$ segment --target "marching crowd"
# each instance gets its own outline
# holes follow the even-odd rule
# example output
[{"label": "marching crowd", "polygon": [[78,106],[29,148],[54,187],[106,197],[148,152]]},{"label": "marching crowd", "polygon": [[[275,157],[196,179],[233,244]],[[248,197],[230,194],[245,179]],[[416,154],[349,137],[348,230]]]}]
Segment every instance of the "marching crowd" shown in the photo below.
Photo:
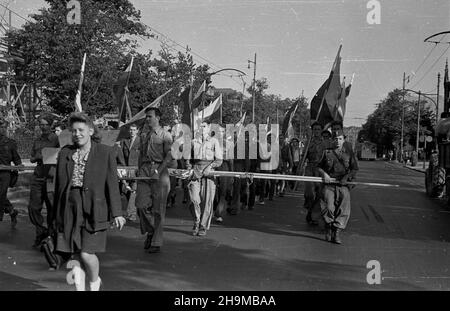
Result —
[{"label": "marching crowd", "polygon": [[[65,127],[44,116],[39,119],[41,135],[33,144],[30,161],[36,164],[30,184],[29,217],[36,230],[34,247],[39,248],[43,240],[51,236],[55,244],[55,252],[78,255],[89,280],[90,290],[99,290],[101,283],[97,253],[106,252],[106,233],[111,223],[121,230],[127,220],[139,222],[141,234],[145,236],[144,249],[149,253],[160,253],[162,247],[166,209],[174,206],[177,184],[183,188],[183,202],[189,206],[193,218],[192,236],[206,236],[212,221],[223,223],[225,215],[237,215],[243,209],[253,210],[256,205],[262,205],[278,196],[283,197],[287,188],[297,189],[298,182],[292,181],[252,178],[250,173],[246,178],[212,176],[212,171],[226,171],[322,177],[323,183],[305,181],[304,196],[304,206],[307,210],[306,221],[312,226],[319,225],[318,219],[313,219],[313,209],[319,209],[325,224],[325,240],[338,244],[342,243],[340,232],[346,227],[350,214],[350,192],[358,167],[352,147],[345,139],[341,122],[335,122],[326,130],[318,122],[311,124],[312,134],[306,148],[301,149],[298,138],[287,139],[283,135],[279,135],[279,165],[275,168],[269,159],[261,155],[258,147],[256,159],[249,156],[249,140],[247,136],[245,159],[229,159],[218,137],[224,133],[215,133],[208,122],[202,122],[191,143],[191,159],[174,159],[171,153],[172,146],[178,135],[160,124],[161,113],[159,108],[147,108],[144,125],[140,128],[132,124],[129,129],[129,138],[121,140],[111,147],[101,144],[97,129],[91,119],[84,113],[73,113],[69,118],[68,127],[72,134],[73,145],[62,146],[58,156],[56,168],[43,163],[42,149],[46,147],[60,148],[58,135]],[[7,122],[0,119],[0,165],[22,165],[15,141],[6,137]],[[18,171],[0,170],[0,221],[4,213],[9,214],[13,224],[17,224],[17,212],[7,198],[7,189],[14,185],[14,175]],[[127,179],[118,179],[117,166],[137,167],[135,175]],[[169,175],[169,168],[185,169],[188,173],[181,179]],[[47,185],[50,176],[55,176],[53,201],[48,195]],[[266,150],[271,150],[272,134],[266,136]],[[47,220],[42,217],[44,203],[47,209]],[[307,166],[302,165],[303,156]],[[333,177],[338,182],[330,182]]]}]

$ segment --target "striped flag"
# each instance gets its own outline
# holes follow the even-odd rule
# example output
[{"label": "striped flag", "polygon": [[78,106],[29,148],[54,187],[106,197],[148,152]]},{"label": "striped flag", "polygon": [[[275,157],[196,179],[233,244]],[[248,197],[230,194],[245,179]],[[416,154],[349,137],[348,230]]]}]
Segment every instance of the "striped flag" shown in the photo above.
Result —
[{"label": "striped flag", "polygon": [[82,112],[81,98],[82,88],[84,78],[84,74],[86,58],[86,53],[84,53],[80,75],[79,85],[76,96],[75,101],[75,107],[77,112]]},{"label": "striped flag", "polygon": [[345,91],[345,97],[348,97],[350,93],[350,92],[353,82],[355,74],[353,72],[352,77],[350,83],[346,88]]},{"label": "striped flag", "polygon": [[298,100],[294,102],[289,109],[285,114],[282,125],[281,133],[279,134],[283,135],[287,135],[287,132],[290,125],[291,127],[292,120],[298,108],[299,102],[299,100]]},{"label": "striped flag", "polygon": [[204,99],[204,95],[206,91],[206,81],[203,81],[203,82],[198,90],[195,95],[192,101],[192,109],[197,108],[201,105]]},{"label": "striped flag", "polygon": [[342,82],[341,93],[339,97],[337,107],[336,105],[335,120],[337,120],[343,122],[346,108],[346,92],[347,90],[345,86],[345,77]]},{"label": "striped flag", "polygon": [[222,94],[220,94],[220,96],[215,100],[207,106],[204,109],[197,112],[196,113],[194,109],[194,132],[199,124],[205,120],[209,119],[219,110],[222,105]]}]

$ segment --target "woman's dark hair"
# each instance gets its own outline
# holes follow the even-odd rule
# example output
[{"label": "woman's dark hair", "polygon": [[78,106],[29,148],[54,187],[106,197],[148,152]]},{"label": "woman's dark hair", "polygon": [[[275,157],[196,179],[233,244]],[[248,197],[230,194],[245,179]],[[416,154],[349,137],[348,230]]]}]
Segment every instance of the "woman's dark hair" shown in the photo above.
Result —
[{"label": "woman's dark hair", "polygon": [[75,112],[70,115],[69,120],[69,124],[70,128],[76,122],[84,123],[94,130],[94,132],[92,136],[91,137],[92,141],[99,143],[101,142],[101,137],[97,127],[89,117],[88,115],[82,112]]}]

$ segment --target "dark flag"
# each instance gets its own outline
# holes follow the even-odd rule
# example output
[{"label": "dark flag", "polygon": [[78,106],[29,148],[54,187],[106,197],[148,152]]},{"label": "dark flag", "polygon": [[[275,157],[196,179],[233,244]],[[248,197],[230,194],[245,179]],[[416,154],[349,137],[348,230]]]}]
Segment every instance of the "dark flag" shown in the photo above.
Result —
[{"label": "dark flag", "polygon": [[334,113],[338,104],[338,100],[341,94],[340,71],[340,53],[342,46],[341,44],[340,46],[333,65],[332,69],[328,78],[319,89],[311,101],[310,114],[311,122],[318,121],[323,127],[327,127],[330,122],[334,121],[333,113]]},{"label": "dark flag", "polygon": [[[334,119],[331,113],[328,108],[328,106],[325,101],[324,97],[330,78],[328,78],[322,85],[317,92],[311,101],[310,110],[310,116],[311,122],[317,121],[319,123],[323,126],[335,120]],[[322,107],[320,111],[320,115],[318,115],[321,103]],[[323,98],[324,103],[322,105],[322,100]]]},{"label": "dark flag", "polygon": [[294,102],[285,114],[284,117],[282,125],[281,134],[281,135],[286,136],[289,126],[297,110],[299,102],[299,100],[298,100]]},{"label": "dark flag", "polygon": [[[120,123],[120,121],[125,123],[127,118],[126,117],[127,109],[131,113],[129,106],[127,93],[128,91],[128,83],[133,63],[133,56],[129,65],[124,72],[120,75],[118,79],[113,86],[113,92],[117,108],[118,108],[119,114],[118,118]],[[130,117],[131,119],[131,114]]]},{"label": "dark flag", "polygon": [[190,101],[191,94],[191,90],[192,90],[190,86],[187,86],[182,92],[180,96],[180,98],[182,102],[182,107],[183,105],[182,111],[181,122],[191,127],[191,110],[189,101]]}]

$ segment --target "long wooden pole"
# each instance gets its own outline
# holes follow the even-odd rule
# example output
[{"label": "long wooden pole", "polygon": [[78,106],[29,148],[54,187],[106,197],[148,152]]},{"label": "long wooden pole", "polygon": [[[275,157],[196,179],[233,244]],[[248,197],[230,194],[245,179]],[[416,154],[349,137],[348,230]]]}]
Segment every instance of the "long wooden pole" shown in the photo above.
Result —
[{"label": "long wooden pole", "polygon": [[[286,175],[278,174],[256,173],[235,172],[219,171],[213,171],[206,176],[216,177],[245,178],[262,179],[295,181],[314,182],[325,183],[321,177],[304,176]],[[35,170],[35,166],[12,166],[0,165],[0,170],[8,170],[31,171]],[[361,185],[381,187],[398,187],[400,185],[390,184],[359,182],[347,182],[351,185]],[[168,170],[170,175],[175,177],[184,178],[189,174],[189,170],[179,169],[173,169],[169,168]],[[150,177],[138,177],[128,176],[126,177],[120,177],[119,180],[147,180],[152,178]],[[128,172],[135,172],[138,168],[135,166],[118,166],[117,170],[125,170]],[[331,178],[329,183],[334,184],[339,183],[335,178]]]}]

